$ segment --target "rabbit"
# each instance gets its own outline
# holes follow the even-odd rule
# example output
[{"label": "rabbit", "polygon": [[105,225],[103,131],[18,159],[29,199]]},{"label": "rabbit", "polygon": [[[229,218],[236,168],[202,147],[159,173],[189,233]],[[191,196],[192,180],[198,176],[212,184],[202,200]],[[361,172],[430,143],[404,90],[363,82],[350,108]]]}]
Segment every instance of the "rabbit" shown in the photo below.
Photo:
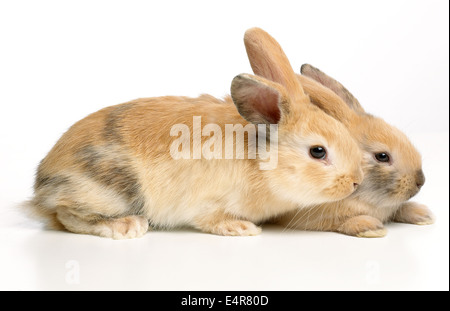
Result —
[{"label": "rabbit", "polygon": [[425,178],[422,167],[420,154],[408,139],[404,133],[379,118],[365,112],[357,99],[340,83],[316,68],[308,64],[304,64],[301,68],[302,75],[298,75],[299,80],[312,102],[345,125],[356,140],[363,153],[363,163],[364,177],[363,181],[352,195],[340,201],[321,204],[309,208],[288,213],[278,218],[276,222],[290,228],[306,230],[334,231],[353,236],[362,237],[383,237],[388,233],[383,224],[391,221],[421,225],[433,224],[435,217],[426,205],[407,201],[417,194],[425,182]]},{"label": "rabbit", "polygon": [[[229,236],[251,236],[261,233],[260,224],[267,219],[308,205],[340,200],[352,194],[363,178],[361,153],[357,144],[343,125],[310,102],[280,46],[266,33],[263,39],[269,43],[266,53],[255,56],[263,67],[274,73],[271,80],[249,74],[238,74],[231,82],[231,94],[221,100],[205,94],[195,98],[170,96],[138,99],[102,109],[77,122],[67,130],[38,166],[34,187],[34,197],[27,203],[31,213],[45,220],[48,228],[117,239],[141,238],[150,228],[165,229],[186,226],[206,233]],[[226,137],[211,136],[212,131],[225,133],[229,125],[271,130],[266,136],[258,131],[258,145],[269,141],[278,158],[275,167],[271,169],[261,168],[268,160],[260,157],[250,158],[251,143],[245,148],[245,158],[221,158],[225,152],[218,147],[216,157],[209,158],[196,154],[195,150],[215,138],[214,148],[227,143]],[[250,40],[260,33],[259,29],[250,29],[244,35]],[[205,126],[201,132],[194,126],[199,119]],[[177,152],[187,146],[188,152],[176,158]],[[244,141],[250,141],[249,131]]]}]

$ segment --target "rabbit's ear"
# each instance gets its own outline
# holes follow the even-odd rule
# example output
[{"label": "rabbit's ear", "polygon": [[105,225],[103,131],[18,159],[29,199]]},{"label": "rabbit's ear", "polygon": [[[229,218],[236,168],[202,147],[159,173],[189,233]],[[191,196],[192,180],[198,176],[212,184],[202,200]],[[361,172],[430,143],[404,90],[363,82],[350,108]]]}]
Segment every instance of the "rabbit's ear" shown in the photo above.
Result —
[{"label": "rabbit's ear", "polygon": [[247,74],[242,74],[235,77],[232,82],[231,89],[231,96],[240,114],[248,121],[255,124],[278,124],[284,115],[288,113],[288,109],[287,105],[288,101],[285,91],[281,85],[274,83],[263,78]]},{"label": "rabbit's ear", "polygon": [[308,64],[303,64],[301,68],[301,74],[306,76],[318,82],[324,86],[330,89],[340,97],[349,107],[357,112],[361,113],[365,112],[357,99],[340,83],[331,77],[324,73],[318,69]]},{"label": "rabbit's ear", "polygon": [[308,95],[312,104],[313,104],[347,126],[354,122],[360,113],[357,112],[349,107],[345,101],[334,92],[320,83],[313,79],[304,75],[297,74],[296,76],[302,85],[304,90]]},{"label": "rabbit's ear", "polygon": [[290,97],[294,99],[304,96],[304,91],[293,70],[288,59],[277,41],[266,32],[259,28],[252,28],[247,30],[244,37],[244,41],[249,60],[254,73],[255,74],[280,84],[285,88]]}]

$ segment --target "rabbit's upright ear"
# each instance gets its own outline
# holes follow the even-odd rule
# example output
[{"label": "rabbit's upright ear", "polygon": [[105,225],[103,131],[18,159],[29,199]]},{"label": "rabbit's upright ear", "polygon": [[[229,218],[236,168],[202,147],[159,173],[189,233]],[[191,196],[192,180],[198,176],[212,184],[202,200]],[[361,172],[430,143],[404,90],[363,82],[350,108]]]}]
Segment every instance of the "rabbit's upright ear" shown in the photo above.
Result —
[{"label": "rabbit's upright ear", "polygon": [[248,121],[255,124],[278,124],[285,114],[286,115],[289,111],[287,105],[289,101],[286,94],[286,90],[280,85],[267,80],[263,78],[247,74],[242,74],[235,77],[232,82],[231,89],[231,96],[240,114]]},{"label": "rabbit's upright ear", "polygon": [[282,85],[286,90],[289,96],[293,99],[303,98],[305,94],[302,87],[294,72],[288,59],[278,42],[266,32],[259,28],[252,28],[247,30],[244,37],[244,41],[249,60],[254,73],[255,74]]},{"label": "rabbit's upright ear", "polygon": [[338,95],[350,108],[359,113],[364,113],[364,110],[357,99],[340,83],[336,80],[324,73],[320,70],[308,64],[303,64],[301,68],[301,74],[310,78],[316,81],[324,86],[328,88]]}]

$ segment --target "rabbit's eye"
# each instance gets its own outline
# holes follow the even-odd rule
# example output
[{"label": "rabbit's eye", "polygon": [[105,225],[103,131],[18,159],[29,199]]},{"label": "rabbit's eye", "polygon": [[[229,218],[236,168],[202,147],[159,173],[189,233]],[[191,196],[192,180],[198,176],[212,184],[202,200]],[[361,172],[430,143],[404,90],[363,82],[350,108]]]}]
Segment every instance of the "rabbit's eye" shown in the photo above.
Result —
[{"label": "rabbit's eye", "polygon": [[390,157],[388,153],[382,152],[380,153],[376,153],[375,155],[375,159],[380,162],[390,162]]},{"label": "rabbit's eye", "polygon": [[325,159],[327,154],[326,150],[324,147],[320,146],[315,146],[310,148],[310,154],[313,158],[318,159]]}]

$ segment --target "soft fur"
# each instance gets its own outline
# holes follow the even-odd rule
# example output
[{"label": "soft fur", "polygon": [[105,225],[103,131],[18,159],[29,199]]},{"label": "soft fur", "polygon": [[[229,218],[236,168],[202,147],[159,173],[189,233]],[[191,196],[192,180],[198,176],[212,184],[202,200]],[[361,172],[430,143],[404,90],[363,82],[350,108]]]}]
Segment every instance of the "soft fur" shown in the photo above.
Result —
[{"label": "soft fur", "polygon": [[[312,104],[295,75],[286,57],[276,41],[260,29],[250,29],[245,36],[260,51],[262,43],[266,48],[263,56],[254,52],[255,58],[265,70],[278,73],[270,80],[246,74],[238,75],[232,82],[231,96],[221,100],[205,95],[196,98],[178,97],[166,97],[139,99],[100,110],[74,124],[60,139],[39,165],[36,176],[34,197],[29,205],[32,212],[47,219],[50,227],[78,233],[96,235],[118,239],[140,237],[151,227],[169,228],[177,226],[191,226],[205,232],[223,235],[256,235],[262,230],[256,225],[270,218],[303,207],[342,199],[351,194],[362,179],[361,154],[357,145],[343,125]],[[278,124],[278,167],[272,170],[260,170],[259,164],[265,160],[253,159],[192,159],[193,135],[193,116],[202,116],[202,126],[209,123],[218,124],[225,134],[225,124]],[[183,142],[191,146],[191,159],[173,159],[169,151],[173,140],[181,138],[170,136],[171,127],[176,124],[187,124],[190,129],[190,140]],[[327,161],[314,159],[308,154],[311,146],[326,146],[328,153]],[[202,144],[210,137],[202,136]]]},{"label": "soft fur", "polygon": [[[367,114],[358,101],[343,85],[311,65],[304,64],[301,69],[302,75],[297,75],[305,91],[310,97],[313,103],[346,125],[358,143],[363,153],[363,168],[365,176],[363,181],[356,191],[346,199],[336,202],[323,204],[289,213],[280,218],[278,222],[290,228],[310,230],[335,231],[350,235],[362,237],[381,237],[387,234],[383,224],[392,221],[423,225],[433,223],[433,215],[425,205],[407,201],[416,194],[424,184],[425,178],[422,169],[420,154],[403,133],[380,118]],[[387,152],[391,159],[389,163],[376,161],[375,153]]]}]

